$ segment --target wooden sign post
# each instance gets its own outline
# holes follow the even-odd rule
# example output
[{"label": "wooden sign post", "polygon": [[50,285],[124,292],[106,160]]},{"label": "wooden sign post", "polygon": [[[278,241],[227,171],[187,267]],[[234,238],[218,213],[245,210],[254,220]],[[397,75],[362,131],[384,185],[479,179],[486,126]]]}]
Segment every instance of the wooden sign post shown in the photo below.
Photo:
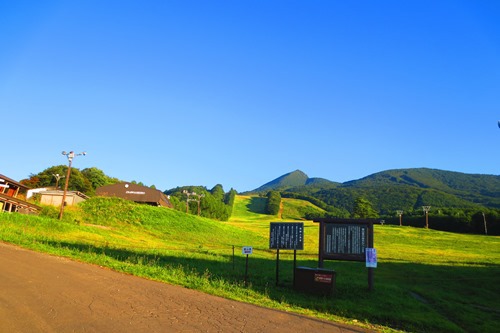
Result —
[{"label": "wooden sign post", "polygon": [[[276,274],[276,287],[279,283],[279,253],[280,249],[285,250],[294,250],[294,268],[296,265],[296,250],[303,250],[304,232],[304,222],[270,222],[270,249],[277,249]],[[294,270],[294,280],[295,278],[295,268]]]},{"label": "wooden sign post", "polygon": [[253,248],[250,246],[246,246],[242,248],[242,254],[246,255],[245,270],[245,276],[244,280],[245,286],[247,286],[248,276],[248,263],[249,255],[253,254]]},{"label": "wooden sign post", "polygon": [[[373,224],[379,220],[371,219],[348,219],[326,218],[324,219],[316,219],[314,222],[320,223],[319,242],[319,267],[323,269],[323,264],[324,260],[341,260],[367,262],[367,248],[374,249]],[[368,269],[368,286],[370,291],[373,291],[374,269],[374,264],[367,265]],[[370,254],[374,253],[370,249]]]}]

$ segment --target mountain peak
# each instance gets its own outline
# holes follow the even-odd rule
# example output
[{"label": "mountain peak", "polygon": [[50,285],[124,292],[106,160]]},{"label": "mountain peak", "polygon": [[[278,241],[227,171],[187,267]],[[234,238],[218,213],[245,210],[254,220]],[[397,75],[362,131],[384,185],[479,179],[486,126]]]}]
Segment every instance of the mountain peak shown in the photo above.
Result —
[{"label": "mountain peak", "polygon": [[273,190],[281,190],[293,187],[302,186],[306,184],[309,178],[305,173],[298,169],[291,172],[283,175],[269,182],[254,190],[254,192],[261,192]]}]

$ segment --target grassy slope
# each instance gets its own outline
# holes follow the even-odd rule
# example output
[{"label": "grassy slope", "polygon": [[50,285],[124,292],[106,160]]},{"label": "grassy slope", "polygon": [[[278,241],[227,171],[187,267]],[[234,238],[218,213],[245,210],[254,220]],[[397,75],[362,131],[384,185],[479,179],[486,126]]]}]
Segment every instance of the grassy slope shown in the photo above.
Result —
[{"label": "grassy slope", "polygon": [[[94,201],[82,212],[68,210],[62,222],[54,219],[10,214],[0,215],[0,239],[34,249],[98,264],[129,273],[180,285],[229,298],[333,320],[362,324],[388,331],[384,326],[415,332],[437,331],[442,332],[495,332],[500,320],[498,298],[500,287],[498,277],[500,273],[500,238],[468,235],[461,235],[407,227],[375,226],[375,246],[378,250],[379,266],[375,272],[375,291],[367,292],[366,271],[363,263],[341,262],[327,262],[327,267],[337,271],[337,290],[333,299],[295,293],[291,288],[292,274],[292,254],[284,252],[280,257],[280,287],[275,287],[275,252],[268,250],[269,222],[278,220],[276,216],[261,215],[264,203],[260,198],[237,196],[232,219],[224,223],[198,217],[167,209],[134,205],[123,201]],[[317,266],[318,226],[310,221],[305,221],[305,250],[298,253],[298,264],[313,267]],[[243,283],[244,261],[240,246],[254,245],[254,252],[250,260],[250,285],[246,288]],[[304,203],[292,200],[284,200],[284,211],[294,211]],[[234,244],[236,253],[234,263],[231,254]],[[294,220],[291,212],[285,221]]]},{"label": "grassy slope", "polygon": [[283,208],[282,218],[280,219],[276,216],[272,216],[264,214],[266,198],[251,196],[236,196],[235,203],[232,216],[230,220],[230,224],[240,229],[244,229],[260,235],[266,242],[257,246],[268,248],[269,238],[269,222],[284,222],[286,221],[295,222],[299,221],[304,222],[304,250],[300,253],[312,259],[317,256],[318,229],[317,224],[310,221],[303,221],[301,217],[300,212],[303,207],[314,207],[319,211],[323,210],[303,200],[282,198]]}]

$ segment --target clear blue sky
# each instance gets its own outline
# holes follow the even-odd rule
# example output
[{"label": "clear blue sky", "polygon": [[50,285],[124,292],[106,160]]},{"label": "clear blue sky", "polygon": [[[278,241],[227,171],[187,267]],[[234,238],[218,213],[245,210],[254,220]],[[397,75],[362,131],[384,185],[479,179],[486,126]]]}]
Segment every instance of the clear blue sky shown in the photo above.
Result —
[{"label": "clear blue sky", "polygon": [[128,181],[136,180],[163,190],[186,185],[202,185],[211,188],[218,183],[241,192],[251,190],[286,173],[299,169],[311,176],[342,182],[390,169],[424,167],[468,173],[499,174],[500,162],[500,47],[500,1],[421,0],[373,1],[310,0],[142,1],[15,1],[0,1],[0,109],[2,117],[2,152],[0,174],[19,180],[68,161],[61,151],[89,152],[73,161],[74,168],[98,167],[108,175]]}]

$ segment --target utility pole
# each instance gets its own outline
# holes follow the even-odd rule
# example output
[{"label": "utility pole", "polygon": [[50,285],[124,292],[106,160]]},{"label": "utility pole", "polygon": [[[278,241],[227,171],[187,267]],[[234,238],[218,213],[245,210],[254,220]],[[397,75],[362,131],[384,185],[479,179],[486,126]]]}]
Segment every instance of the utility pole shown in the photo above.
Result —
[{"label": "utility pole", "polygon": [[[200,216],[201,210],[200,204],[201,200],[201,198],[205,196],[204,194],[198,194],[195,192],[190,192],[186,190],[183,190],[183,193],[186,194],[187,198],[186,199],[186,213],[190,212],[189,211],[189,202],[192,201],[196,201],[197,203],[198,211],[197,209],[198,216]],[[190,196],[195,196],[198,198],[194,199],[190,199]]]},{"label": "utility pole", "polygon": [[189,200],[190,195],[197,194],[194,192],[188,192],[187,190],[183,190],[183,193],[186,194],[187,197],[186,202],[186,214],[188,213],[189,209],[189,204],[190,198]]},{"label": "utility pole", "polygon": [[205,196],[204,194],[201,194],[197,195],[198,197],[197,201],[198,205],[198,216],[200,216],[201,211],[200,204],[201,202],[201,198]]},{"label": "utility pole", "polygon": [[396,213],[398,214],[399,218],[399,225],[402,226],[402,220],[403,210],[397,210]]},{"label": "utility pole", "polygon": [[487,224],[484,212],[482,212],[483,217],[484,225],[485,234],[487,235]]},{"label": "utility pole", "polygon": [[76,154],[72,151],[71,150],[68,154],[64,151],[61,153],[66,156],[67,156],[68,162],[68,167],[63,195],[63,196],[60,209],[59,218],[61,220],[63,216],[66,197],[69,181],[72,163],[72,159],[73,160],[75,156],[81,156],[81,155],[85,156],[87,152],[84,152]]},{"label": "utility pole", "polygon": [[432,206],[422,206],[423,210],[425,213],[426,220],[425,227],[427,230],[429,226],[428,223],[428,213],[431,207]]}]

